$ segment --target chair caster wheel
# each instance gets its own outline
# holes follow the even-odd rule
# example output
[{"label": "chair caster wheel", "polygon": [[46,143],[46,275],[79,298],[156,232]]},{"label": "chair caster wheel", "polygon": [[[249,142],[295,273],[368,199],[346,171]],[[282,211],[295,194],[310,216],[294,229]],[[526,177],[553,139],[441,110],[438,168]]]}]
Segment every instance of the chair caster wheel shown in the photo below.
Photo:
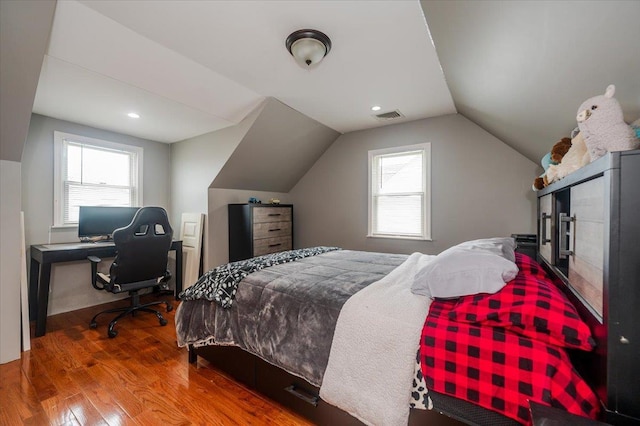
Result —
[{"label": "chair caster wheel", "polygon": [[173,306],[174,305],[168,304],[166,310],[166,312],[169,312],[173,310]]},{"label": "chair caster wheel", "polygon": [[111,338],[115,338],[117,336],[118,332],[114,330],[109,330],[108,333],[108,337]]},{"label": "chair caster wheel", "polygon": [[160,325],[162,326],[166,326],[168,322],[167,321],[167,320],[163,318],[159,320]]},{"label": "chair caster wheel", "polygon": [[90,328],[92,329],[96,329],[97,327],[97,322],[93,321],[95,322],[91,322],[90,324]]}]

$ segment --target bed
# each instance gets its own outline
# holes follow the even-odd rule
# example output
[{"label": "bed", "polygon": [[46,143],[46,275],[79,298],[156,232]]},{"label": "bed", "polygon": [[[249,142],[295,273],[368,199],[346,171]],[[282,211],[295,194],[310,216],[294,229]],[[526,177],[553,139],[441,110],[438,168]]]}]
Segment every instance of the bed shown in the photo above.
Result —
[{"label": "bed", "polygon": [[[464,243],[435,256],[419,254],[405,255],[343,250],[336,247],[320,247],[284,252],[220,266],[209,272],[181,295],[182,301],[175,316],[178,345],[189,347],[191,362],[201,356],[245,384],[290,407],[318,424],[447,424],[510,425],[531,423],[528,400],[561,408],[579,416],[598,417],[598,399],[583,379],[576,373],[565,350],[591,351],[594,347],[587,327],[580,321],[568,300],[548,286],[555,287],[548,275],[535,261],[514,251],[513,239],[488,239]],[[519,309],[504,309],[506,319],[492,309],[498,303],[520,306],[546,297],[551,290],[558,301],[529,322]],[[553,314],[559,302],[570,318],[560,318],[569,328],[557,330],[535,323],[541,315]],[[501,359],[499,354],[518,354],[514,361]],[[499,349],[484,353],[475,349],[500,345]],[[525,285],[535,289],[518,300]],[[491,374],[506,365],[512,368]],[[452,360],[459,351],[466,355]]]}]

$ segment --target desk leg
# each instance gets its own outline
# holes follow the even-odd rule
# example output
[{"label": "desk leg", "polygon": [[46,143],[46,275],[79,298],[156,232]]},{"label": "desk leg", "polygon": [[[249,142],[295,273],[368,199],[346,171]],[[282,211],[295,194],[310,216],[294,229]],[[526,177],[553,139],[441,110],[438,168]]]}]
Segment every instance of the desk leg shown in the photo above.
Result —
[{"label": "desk leg", "polygon": [[40,271],[40,263],[33,258],[31,258],[30,264],[29,287],[28,291],[29,293],[29,317],[30,321],[34,321],[37,317],[38,299],[38,279]]},{"label": "desk leg", "polygon": [[38,293],[38,305],[36,321],[36,329],[35,336],[38,337],[43,336],[46,332],[46,327],[48,303],[50,283],[51,263],[45,263],[41,265]]},{"label": "desk leg", "polygon": [[176,272],[175,295],[175,299],[179,301],[179,295],[182,291],[183,285],[183,257],[182,244],[176,249]]}]

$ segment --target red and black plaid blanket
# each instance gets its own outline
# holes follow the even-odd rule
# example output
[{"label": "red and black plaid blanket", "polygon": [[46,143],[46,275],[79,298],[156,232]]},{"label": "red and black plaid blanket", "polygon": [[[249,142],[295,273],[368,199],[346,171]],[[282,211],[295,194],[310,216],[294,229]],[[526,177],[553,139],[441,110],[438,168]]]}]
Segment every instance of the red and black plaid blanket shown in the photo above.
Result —
[{"label": "red and black plaid blanket", "polygon": [[[420,349],[421,365],[428,389],[468,401],[488,409],[496,411],[523,424],[530,424],[528,400],[560,408],[578,415],[595,418],[599,411],[599,403],[595,394],[574,369],[564,349],[543,339],[532,338],[535,334],[520,333],[521,328],[497,321],[496,316],[488,314],[489,320],[467,321],[461,318],[454,321],[456,306],[468,313],[469,303],[482,305],[486,300],[476,296],[468,296],[459,300],[434,300],[423,328]],[[525,293],[529,298],[532,287],[539,294],[542,277],[527,270],[536,266],[525,264],[532,259],[519,257],[517,263],[521,270],[516,279],[504,287],[507,299],[513,299],[513,294]],[[495,299],[505,295],[482,295],[490,299],[486,304],[497,306]],[[539,314],[533,321],[541,320]]]}]

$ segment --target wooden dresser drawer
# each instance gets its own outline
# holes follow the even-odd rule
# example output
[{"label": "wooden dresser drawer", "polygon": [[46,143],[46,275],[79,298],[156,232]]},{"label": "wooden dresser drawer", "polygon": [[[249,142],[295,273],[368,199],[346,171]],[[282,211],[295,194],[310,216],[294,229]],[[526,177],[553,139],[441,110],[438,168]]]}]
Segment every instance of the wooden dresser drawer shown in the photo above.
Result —
[{"label": "wooden dresser drawer", "polygon": [[292,249],[292,241],[291,236],[283,236],[285,237],[267,238],[254,240],[253,245],[253,256],[259,256],[263,255]]},{"label": "wooden dresser drawer", "polygon": [[291,208],[287,207],[257,207],[253,209],[253,223],[283,222],[287,221],[291,222]]},{"label": "wooden dresser drawer", "polygon": [[276,237],[287,236],[291,235],[292,223],[290,220],[285,222],[269,222],[257,223],[253,225],[253,234],[254,240],[266,238],[271,238]]},{"label": "wooden dresser drawer", "polygon": [[574,218],[571,231],[573,255],[569,257],[569,266],[568,277],[573,287],[577,289],[601,317],[603,313],[603,278],[604,256],[604,178],[600,177],[575,186],[571,187],[571,214]]}]

